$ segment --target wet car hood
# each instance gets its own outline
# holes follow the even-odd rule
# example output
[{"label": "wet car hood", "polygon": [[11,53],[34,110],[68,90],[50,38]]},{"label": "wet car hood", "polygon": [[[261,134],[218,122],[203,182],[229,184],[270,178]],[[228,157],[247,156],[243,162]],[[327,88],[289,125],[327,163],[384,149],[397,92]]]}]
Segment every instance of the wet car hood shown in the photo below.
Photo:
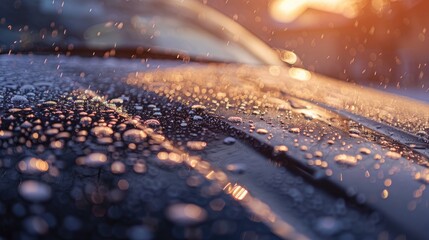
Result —
[{"label": "wet car hood", "polygon": [[[10,220],[1,224],[14,227],[2,232],[5,236],[36,235],[59,236],[63,233],[81,235],[96,227],[93,237],[145,236],[159,238],[205,238],[228,237],[233,239],[245,235],[301,239],[310,238],[356,238],[405,235],[412,238],[425,239],[428,212],[426,185],[429,181],[427,166],[427,134],[429,107],[422,103],[322,77],[297,69],[235,65],[183,63],[178,61],[134,60],[39,56],[1,56],[0,61],[1,128],[2,191],[11,191],[1,198],[5,214]],[[51,206],[70,206],[69,210],[58,210]]]}]

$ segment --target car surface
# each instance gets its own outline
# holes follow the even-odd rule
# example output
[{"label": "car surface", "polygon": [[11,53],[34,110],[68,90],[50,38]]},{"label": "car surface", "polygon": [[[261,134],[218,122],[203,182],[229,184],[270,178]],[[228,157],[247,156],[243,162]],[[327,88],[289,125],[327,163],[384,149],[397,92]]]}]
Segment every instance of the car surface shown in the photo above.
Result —
[{"label": "car surface", "polygon": [[[35,1],[9,2],[0,9],[1,30],[0,87],[0,236],[6,239],[307,239],[426,239],[429,209],[426,186],[429,182],[428,157],[429,106],[424,103],[327,78],[297,67],[285,66],[272,50],[235,23],[216,12],[194,1],[94,1],[65,2]],[[27,18],[17,13],[30,13]]]}]

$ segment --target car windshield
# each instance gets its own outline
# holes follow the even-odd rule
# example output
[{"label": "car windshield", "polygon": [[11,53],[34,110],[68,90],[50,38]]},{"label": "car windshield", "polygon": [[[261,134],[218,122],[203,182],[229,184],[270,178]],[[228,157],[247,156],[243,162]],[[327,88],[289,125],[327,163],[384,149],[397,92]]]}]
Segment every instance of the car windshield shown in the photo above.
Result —
[{"label": "car windshield", "polygon": [[0,12],[0,46],[3,53],[11,52],[46,50],[60,51],[77,49],[98,50],[110,50],[109,55],[114,55],[114,51],[126,50],[134,50],[142,52],[161,52],[176,55],[180,54],[211,61],[234,62],[253,64],[279,64],[279,60],[272,50],[263,43],[249,34],[246,30],[217,12],[207,8],[197,2],[172,0],[164,1],[139,0],[125,1],[86,0],[66,1],[25,0],[20,2],[10,1],[3,3]]}]

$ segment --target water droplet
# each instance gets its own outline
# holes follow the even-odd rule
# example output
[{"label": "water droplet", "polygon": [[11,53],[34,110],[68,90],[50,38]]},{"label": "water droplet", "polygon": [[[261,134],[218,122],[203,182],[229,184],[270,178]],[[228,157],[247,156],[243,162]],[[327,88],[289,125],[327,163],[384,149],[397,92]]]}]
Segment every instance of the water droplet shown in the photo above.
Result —
[{"label": "water droplet", "polygon": [[387,189],[385,189],[381,192],[381,196],[383,199],[387,199],[389,195],[389,193]]},{"label": "water droplet", "polygon": [[279,145],[274,147],[274,152],[273,150],[274,155],[284,154],[285,153],[289,150],[287,146],[283,145]]},{"label": "water droplet", "polygon": [[18,164],[18,168],[20,172],[29,174],[33,174],[40,173],[48,171],[49,167],[49,166],[48,162],[38,158],[29,157],[20,161]]},{"label": "water droplet", "polygon": [[132,129],[125,131],[123,134],[123,140],[127,142],[136,143],[140,143],[144,141],[146,139],[147,135],[143,130],[137,129]]},{"label": "water droplet", "polygon": [[422,131],[419,131],[415,134],[420,137],[424,137],[427,138],[428,137],[428,133],[426,131],[420,130]]},{"label": "water droplet", "polygon": [[262,113],[258,110],[255,110],[251,112],[253,113],[251,114],[255,115],[259,115]]},{"label": "water droplet", "polygon": [[226,137],[223,141],[223,143],[227,145],[231,145],[235,143],[236,141],[236,139],[232,137]]},{"label": "water droplet", "polygon": [[194,120],[192,121],[201,121],[204,119],[200,116],[196,115],[195,116],[194,115],[192,119]]},{"label": "water droplet", "polygon": [[47,129],[45,132],[45,134],[49,136],[53,136],[59,133],[59,130],[55,128],[49,128],[51,129]]},{"label": "water droplet", "polygon": [[124,101],[123,99],[119,98],[114,98],[116,99],[112,99],[108,102],[111,104],[113,104],[118,107],[122,105]]},{"label": "water droplet", "polygon": [[134,164],[133,168],[134,172],[142,174],[140,173],[142,173],[146,172],[147,168],[146,170],[146,166],[145,164],[141,162],[138,162]]},{"label": "water droplet", "polygon": [[241,117],[233,116],[232,116],[228,118],[228,121],[234,123],[242,123],[243,121]]},{"label": "water droplet", "polygon": [[226,168],[229,171],[235,173],[240,174],[244,173],[246,169],[246,165],[242,163],[237,163],[233,164],[228,164]]},{"label": "water droplet", "polygon": [[104,138],[109,137],[113,134],[113,130],[109,127],[103,126],[98,126],[91,129],[91,133],[98,138]]},{"label": "water droplet", "polygon": [[347,165],[352,166],[356,165],[358,160],[357,159],[356,157],[344,154],[340,154],[336,156],[335,155],[334,159],[337,163]]},{"label": "water droplet", "polygon": [[148,127],[150,127],[155,128],[160,126],[162,124],[156,119],[147,119],[149,120],[145,120],[143,124]]},{"label": "water droplet", "polygon": [[289,100],[289,104],[290,104],[292,108],[297,109],[308,109],[308,107],[302,104],[297,101],[291,100]]},{"label": "water droplet", "polygon": [[297,133],[295,134],[300,133],[300,128],[298,128],[294,127],[296,128],[291,128],[290,127],[289,132],[293,133]]},{"label": "water droplet", "polygon": [[414,175],[415,180],[419,181],[426,184],[429,184],[429,170],[427,169],[423,169],[425,170],[422,170],[418,172]]},{"label": "water droplet", "polygon": [[315,151],[314,156],[319,158],[323,157],[323,152],[319,151]]},{"label": "water droplet", "polygon": [[184,226],[194,225],[202,222],[206,219],[207,215],[206,211],[197,205],[191,204],[176,203],[168,207],[166,213],[168,219],[176,224]]},{"label": "water droplet", "polygon": [[101,153],[92,153],[88,155],[84,158],[84,164],[90,167],[99,167],[103,165],[107,162],[107,157],[105,154]]},{"label": "water droplet", "polygon": [[16,95],[11,98],[11,102],[15,105],[21,105],[27,103],[28,103],[28,99],[24,96],[20,95]]},{"label": "water droplet", "polygon": [[391,151],[387,151],[389,152],[386,152],[385,156],[392,159],[396,160],[401,158],[401,154],[396,152]]},{"label": "water droplet", "polygon": [[12,137],[13,135],[14,134],[10,131],[0,130],[0,139],[8,139]]},{"label": "water droplet", "polygon": [[188,141],[187,143],[187,147],[192,150],[203,150],[207,145],[207,143],[203,141]]},{"label": "water droplet", "polygon": [[363,148],[365,147],[359,149],[359,151],[360,153],[368,155],[371,153],[371,150],[367,148]]},{"label": "water droplet", "polygon": [[39,202],[45,201],[51,198],[51,188],[47,184],[43,183],[33,180],[27,180],[20,184],[18,189],[21,196],[28,201]]},{"label": "water droplet", "polygon": [[87,116],[83,117],[80,119],[80,124],[84,127],[91,125],[92,121],[92,118]]},{"label": "water droplet", "polygon": [[125,164],[119,161],[116,161],[112,163],[111,168],[112,173],[117,174],[123,174],[125,172],[126,168]]},{"label": "water droplet", "polygon": [[42,105],[46,107],[54,106],[57,105],[57,102],[53,101],[47,101],[42,104]]},{"label": "water droplet", "polygon": [[12,108],[7,111],[10,113],[17,113],[22,111],[22,109],[18,108]]},{"label": "water droplet", "polygon": [[191,106],[191,109],[199,111],[205,110],[207,108],[205,106],[201,105],[197,105],[199,104]]},{"label": "water droplet", "polygon": [[350,134],[360,135],[361,133],[361,131],[355,128],[350,128],[349,131]]},{"label": "water droplet", "polygon": [[25,128],[31,128],[33,126],[30,122],[26,121],[21,124],[21,128],[27,129]]},{"label": "water droplet", "polygon": [[268,130],[261,128],[260,128],[256,130],[257,133],[263,135],[268,134]]}]

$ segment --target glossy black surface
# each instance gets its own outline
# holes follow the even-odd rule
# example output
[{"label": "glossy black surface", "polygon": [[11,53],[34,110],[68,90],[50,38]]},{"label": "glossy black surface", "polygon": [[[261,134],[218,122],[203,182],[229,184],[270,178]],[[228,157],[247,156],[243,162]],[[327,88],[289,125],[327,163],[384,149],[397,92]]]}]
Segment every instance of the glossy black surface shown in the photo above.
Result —
[{"label": "glossy black surface", "polygon": [[[387,135],[388,123],[370,124],[372,120],[360,117],[352,110],[318,100],[316,95],[327,96],[327,92],[316,86],[331,83],[331,89],[344,89],[353,92],[355,87],[344,84],[334,85],[328,80],[315,76],[307,82],[297,81],[287,74],[288,69],[280,69],[280,75],[267,67],[249,67],[237,65],[201,64],[188,64],[178,61],[147,61],[92,58],[31,56],[22,55],[0,57],[1,133],[1,187],[3,193],[0,197],[2,209],[1,235],[6,238],[73,238],[84,235],[93,238],[121,238],[144,239],[160,238],[247,239],[259,238],[388,239],[403,236],[414,239],[425,239],[427,204],[424,175],[427,158],[423,149],[400,141],[407,125],[395,125],[396,135]],[[314,86],[302,88],[316,93],[307,101],[292,89],[315,82]],[[279,90],[269,89],[273,79],[277,79]],[[377,111],[377,104],[363,108],[368,112]],[[345,102],[355,96],[348,94],[338,99]],[[383,97],[389,102],[390,96],[376,92],[379,100]],[[187,205],[191,215],[179,214]],[[43,161],[31,166],[30,157]],[[404,99],[398,99],[403,104],[415,104]],[[416,138],[422,146],[425,142],[423,138]],[[410,130],[407,136],[418,136]],[[360,96],[367,94],[362,88]],[[328,110],[320,106],[331,105]],[[407,119],[397,114],[398,119]]]}]

